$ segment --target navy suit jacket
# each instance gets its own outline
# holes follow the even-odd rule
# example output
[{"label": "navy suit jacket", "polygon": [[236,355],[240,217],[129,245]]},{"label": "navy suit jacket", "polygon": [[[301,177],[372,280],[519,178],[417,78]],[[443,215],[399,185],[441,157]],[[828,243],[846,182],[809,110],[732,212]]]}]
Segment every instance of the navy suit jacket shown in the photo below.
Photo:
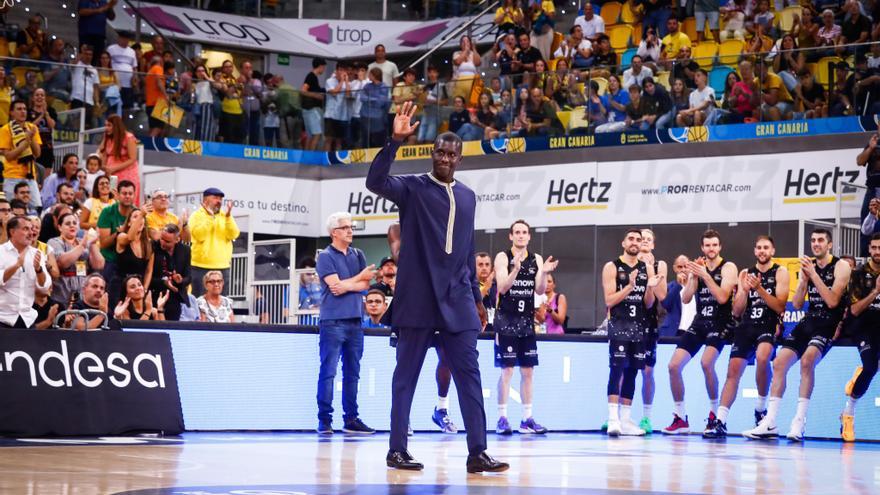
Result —
[{"label": "navy suit jacket", "polygon": [[[401,143],[390,140],[372,162],[366,181],[368,190],[396,203],[400,211],[401,244],[391,323],[394,328],[444,329],[451,332],[481,330],[481,325],[476,309],[476,302],[482,300],[475,274],[474,239],[475,192],[457,180],[448,185],[437,180],[431,174],[390,176],[390,167]],[[450,211],[453,219],[450,226]]]}]

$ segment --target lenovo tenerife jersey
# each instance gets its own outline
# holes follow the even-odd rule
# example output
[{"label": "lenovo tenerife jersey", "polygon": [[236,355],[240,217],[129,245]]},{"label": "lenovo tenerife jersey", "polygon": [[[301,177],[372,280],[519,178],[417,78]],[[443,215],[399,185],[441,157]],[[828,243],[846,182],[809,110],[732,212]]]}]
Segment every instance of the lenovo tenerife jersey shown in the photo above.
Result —
[{"label": "lenovo tenerife jersey", "polygon": [[[536,258],[533,253],[527,252],[526,258],[522,262],[513,284],[507,292],[499,295],[494,328],[496,332],[522,334],[534,333],[534,314],[536,277],[538,268]],[[514,256],[511,249],[506,251],[509,273],[514,271]]]},{"label": "lenovo tenerife jersey", "polygon": [[[703,280],[699,278],[696,294],[696,316],[694,321],[704,324],[714,324],[723,325],[727,324],[731,317],[731,302],[729,297],[727,302],[723,304],[719,304],[717,300],[711,292],[709,288]],[[725,263],[723,259],[719,259],[719,265],[714,269],[710,270],[706,267],[710,277],[712,278],[716,285],[721,286],[722,282],[722,269]]]},{"label": "lenovo tenerife jersey", "polygon": [[648,277],[645,263],[639,260],[635,266],[630,266],[619,258],[614,261],[615,271],[615,283],[616,291],[621,291],[629,284],[631,272],[638,271],[634,287],[622,301],[610,309],[609,336],[610,340],[642,340],[644,333],[642,326],[646,323],[647,312],[644,303],[644,299],[647,291]]},{"label": "lenovo tenerife jersey", "polygon": [[[838,319],[842,318],[845,304],[838,304],[834,309],[829,309],[827,304],[820,294],[818,289],[810,279],[807,286],[807,298],[809,305],[807,314],[813,317],[825,319]],[[823,268],[815,264],[814,267],[818,276],[829,289],[833,286],[835,279],[834,273],[836,264],[841,259],[833,255],[831,261]]]},{"label": "lenovo tenerife jersey", "polygon": [[[771,309],[760,295],[756,289],[750,289],[748,293],[746,309],[742,317],[743,323],[748,323],[755,326],[774,326],[778,324],[780,315]],[[777,270],[780,266],[774,263],[766,272],[761,272],[757,267],[753,266],[748,269],[747,273],[760,278],[760,284],[763,289],[772,295],[775,295],[777,280]]]}]

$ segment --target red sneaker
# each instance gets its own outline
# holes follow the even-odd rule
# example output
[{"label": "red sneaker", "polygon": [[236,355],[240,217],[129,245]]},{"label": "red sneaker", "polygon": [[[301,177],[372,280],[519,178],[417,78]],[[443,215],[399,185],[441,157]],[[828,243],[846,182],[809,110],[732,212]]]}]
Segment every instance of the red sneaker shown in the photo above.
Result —
[{"label": "red sneaker", "polygon": [[661,430],[662,434],[672,435],[687,434],[690,432],[689,428],[689,424],[687,420],[687,416],[683,419],[676,414],[674,414],[674,418],[671,425]]}]

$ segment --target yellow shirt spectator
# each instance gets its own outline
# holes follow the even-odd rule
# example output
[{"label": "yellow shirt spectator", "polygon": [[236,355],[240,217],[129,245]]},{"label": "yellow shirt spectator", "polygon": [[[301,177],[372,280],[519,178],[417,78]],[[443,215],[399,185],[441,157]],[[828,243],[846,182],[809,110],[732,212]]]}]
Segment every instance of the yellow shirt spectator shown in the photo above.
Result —
[{"label": "yellow shirt spectator", "polygon": [[240,231],[232,215],[227,216],[224,212],[211,213],[202,206],[189,217],[189,224],[192,240],[192,251],[191,262],[194,267],[210,270],[214,269],[219,270],[228,269],[231,265],[233,246],[233,241],[240,235]]},{"label": "yellow shirt spectator", "polygon": [[774,73],[768,72],[764,80],[762,88],[765,93],[773,89],[778,89],[778,101],[793,103],[793,98],[783,83],[781,77]]},{"label": "yellow shirt spectator", "polygon": [[533,11],[532,16],[532,20],[535,21],[540,17],[541,11],[545,12],[549,15],[555,14],[555,6],[553,0],[543,0],[541,3],[541,10],[537,10]]},{"label": "yellow shirt spectator", "polygon": [[[26,179],[29,173],[32,174],[32,178],[36,177],[35,165],[35,160],[30,149],[26,149],[16,160],[4,160],[3,175],[4,179]],[[24,137],[23,127],[13,120],[0,128],[0,150],[11,150],[16,148],[16,147]],[[33,141],[37,146],[42,146],[42,141],[39,132],[35,125],[29,122],[24,122],[25,126],[34,130]],[[13,132],[13,126],[20,130],[17,132]],[[30,158],[30,160],[21,160],[26,157]]]},{"label": "yellow shirt spectator", "polygon": [[691,46],[691,40],[685,33],[678,31],[677,33],[669,34],[662,39],[662,45],[668,59],[675,59],[683,46]]},{"label": "yellow shirt spectator", "polygon": [[147,227],[152,230],[161,231],[166,225],[171,224],[178,225],[179,221],[178,217],[170,211],[166,211],[165,215],[160,215],[157,211],[153,211],[147,214],[146,219]]},{"label": "yellow shirt spectator", "polygon": [[519,24],[524,17],[522,9],[518,7],[511,9],[503,7],[499,7],[496,11],[495,15],[496,23],[499,26],[507,24]]}]

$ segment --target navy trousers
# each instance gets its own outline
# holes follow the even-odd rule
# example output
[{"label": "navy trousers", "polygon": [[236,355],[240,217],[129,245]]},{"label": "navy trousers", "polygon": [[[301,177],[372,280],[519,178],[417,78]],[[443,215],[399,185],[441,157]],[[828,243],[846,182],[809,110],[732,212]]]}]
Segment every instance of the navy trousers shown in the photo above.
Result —
[{"label": "navy trousers", "polygon": [[[452,333],[442,329],[436,336],[436,342],[444,351],[458,393],[459,403],[467,433],[468,454],[475,455],[487,449],[486,420],[478,361],[477,340],[477,330]],[[434,330],[425,328],[398,328],[394,330],[398,336],[397,349],[397,362],[393,376],[391,418],[390,450],[403,451],[407,449],[407,432],[411,407],[419,375],[427,352],[435,337]]]}]

